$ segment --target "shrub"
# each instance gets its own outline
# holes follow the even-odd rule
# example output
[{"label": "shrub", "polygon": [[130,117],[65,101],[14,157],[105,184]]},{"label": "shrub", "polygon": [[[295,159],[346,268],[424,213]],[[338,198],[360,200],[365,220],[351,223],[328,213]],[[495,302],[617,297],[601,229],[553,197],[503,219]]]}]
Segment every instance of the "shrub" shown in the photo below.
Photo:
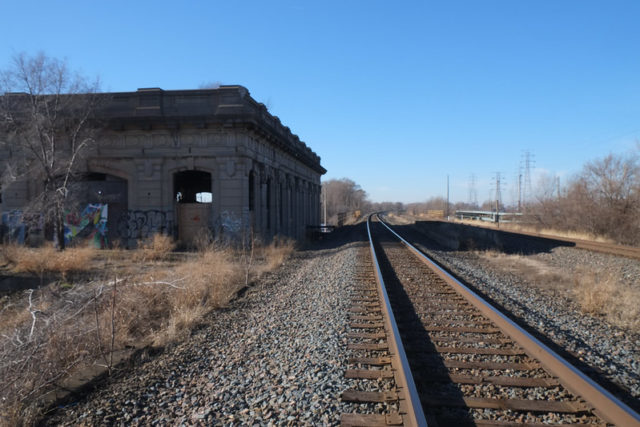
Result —
[{"label": "shrub", "polygon": [[[69,249],[60,253],[51,248],[30,249],[17,246],[2,247],[2,253],[9,264],[26,272],[49,271],[72,271],[78,263],[85,270],[99,272],[90,282],[65,286],[54,284],[9,298],[0,299],[0,388],[3,398],[0,402],[0,424],[33,424],[39,416],[36,402],[53,384],[73,371],[78,365],[95,362],[110,366],[111,354],[128,346],[165,345],[182,338],[212,310],[226,305],[245,284],[245,275],[248,270],[254,277],[280,265],[293,249],[293,242],[277,238],[269,247],[255,247],[256,257],[249,266],[238,249],[209,246],[189,259],[176,265],[158,263],[150,270],[140,260],[163,260],[174,245],[168,238],[155,236],[148,246],[134,253],[145,253],[131,257],[118,251],[97,251],[81,249]],[[90,261],[92,256],[100,256],[112,266],[112,271],[96,270]]]},{"label": "shrub", "polygon": [[271,244],[262,249],[262,257],[264,258],[265,268],[268,271],[272,270],[280,266],[291,254],[295,248],[295,241],[285,237],[276,236]]},{"label": "shrub", "polygon": [[175,244],[172,237],[162,234],[156,233],[150,238],[142,242],[141,246],[135,253],[134,260],[143,262],[146,261],[152,261],[165,260],[168,256],[175,248]]},{"label": "shrub", "polygon": [[90,264],[96,255],[97,250],[91,247],[79,247],[66,249],[65,251],[59,251],[51,246],[47,246],[40,248],[28,248],[23,246],[10,244],[2,246],[2,252],[5,259],[9,264],[14,272],[26,272],[41,275],[48,273],[56,273],[65,276],[71,272],[89,271],[92,268]]},{"label": "shrub", "polygon": [[599,272],[584,270],[577,274],[574,284],[574,293],[583,312],[598,315],[605,316],[610,323],[618,326],[632,329],[637,333],[640,329],[640,307],[638,303],[640,299],[640,290],[630,287],[619,277],[610,272]]}]

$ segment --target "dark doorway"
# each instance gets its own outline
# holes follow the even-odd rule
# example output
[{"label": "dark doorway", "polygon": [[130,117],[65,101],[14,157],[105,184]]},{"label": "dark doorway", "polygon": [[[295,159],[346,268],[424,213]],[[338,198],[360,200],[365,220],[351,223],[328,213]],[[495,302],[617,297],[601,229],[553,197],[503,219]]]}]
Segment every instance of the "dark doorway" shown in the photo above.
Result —
[{"label": "dark doorway", "polygon": [[178,239],[185,245],[190,246],[195,244],[196,240],[207,234],[210,223],[212,198],[212,193],[211,174],[208,172],[191,170],[178,172],[174,174],[174,200],[176,204],[176,211],[178,226]]},{"label": "dark doorway", "polygon": [[174,200],[178,203],[212,203],[211,174],[208,172],[191,170],[178,172],[174,174]]}]

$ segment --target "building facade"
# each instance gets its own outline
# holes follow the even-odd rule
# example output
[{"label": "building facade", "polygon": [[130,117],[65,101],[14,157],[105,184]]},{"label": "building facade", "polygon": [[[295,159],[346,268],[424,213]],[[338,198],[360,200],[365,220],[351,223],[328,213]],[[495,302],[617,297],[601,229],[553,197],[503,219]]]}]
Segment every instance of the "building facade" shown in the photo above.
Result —
[{"label": "building facade", "polygon": [[[243,86],[222,86],[216,89],[165,91],[157,88],[141,89],[135,92],[104,94],[106,100],[96,112],[101,129],[94,143],[84,149],[77,164],[80,198],[91,204],[107,207],[106,222],[107,241],[119,241],[127,245],[158,232],[172,235],[184,243],[192,243],[206,232],[212,237],[230,236],[248,230],[266,240],[278,235],[303,238],[306,226],[320,224],[320,177],[327,171],[320,165],[320,158],[261,104],[255,101]],[[0,208],[4,214],[20,212],[32,199],[42,192],[42,183],[33,178],[17,180],[3,190]],[[0,150],[0,161],[10,155],[10,150]]]}]

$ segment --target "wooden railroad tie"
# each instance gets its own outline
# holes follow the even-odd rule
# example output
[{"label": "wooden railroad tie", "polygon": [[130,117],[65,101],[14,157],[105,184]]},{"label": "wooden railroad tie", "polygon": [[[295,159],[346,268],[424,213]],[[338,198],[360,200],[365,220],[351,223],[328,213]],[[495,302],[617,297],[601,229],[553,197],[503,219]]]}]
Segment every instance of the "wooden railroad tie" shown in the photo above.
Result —
[{"label": "wooden railroad tie", "polygon": [[396,413],[390,414],[342,414],[340,422],[342,427],[360,427],[364,426],[371,427],[398,426],[403,425],[403,419],[401,415]]}]

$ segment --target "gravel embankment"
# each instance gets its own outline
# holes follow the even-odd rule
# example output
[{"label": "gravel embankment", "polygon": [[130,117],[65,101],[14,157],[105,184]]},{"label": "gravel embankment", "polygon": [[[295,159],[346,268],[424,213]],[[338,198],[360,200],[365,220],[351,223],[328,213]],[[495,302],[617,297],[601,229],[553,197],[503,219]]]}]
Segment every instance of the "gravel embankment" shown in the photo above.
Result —
[{"label": "gravel embankment", "polygon": [[228,308],[211,313],[206,325],[194,332],[188,340],[139,366],[117,373],[87,397],[64,407],[43,422],[48,425],[118,425],[122,424],[169,425],[192,424],[215,425],[335,425],[346,408],[340,401],[340,393],[350,386],[344,375],[346,354],[347,310],[357,255],[357,242],[330,249],[299,252],[278,271],[264,278]]},{"label": "gravel embankment", "polygon": [[[569,292],[572,284],[568,284],[565,290],[549,289],[535,285],[523,275],[497,268],[485,259],[472,252],[457,252],[443,251],[423,246],[436,260],[452,269],[462,278],[519,318],[524,323],[576,357],[587,365],[601,371],[604,378],[629,391],[633,398],[623,397],[625,401],[637,410],[640,406],[640,335],[611,325],[606,318],[583,314]],[[559,246],[551,252],[529,256],[538,263],[545,263],[551,267],[572,273],[584,268],[608,269],[617,273],[629,280],[631,286],[640,286],[640,263],[634,260]]]}]

